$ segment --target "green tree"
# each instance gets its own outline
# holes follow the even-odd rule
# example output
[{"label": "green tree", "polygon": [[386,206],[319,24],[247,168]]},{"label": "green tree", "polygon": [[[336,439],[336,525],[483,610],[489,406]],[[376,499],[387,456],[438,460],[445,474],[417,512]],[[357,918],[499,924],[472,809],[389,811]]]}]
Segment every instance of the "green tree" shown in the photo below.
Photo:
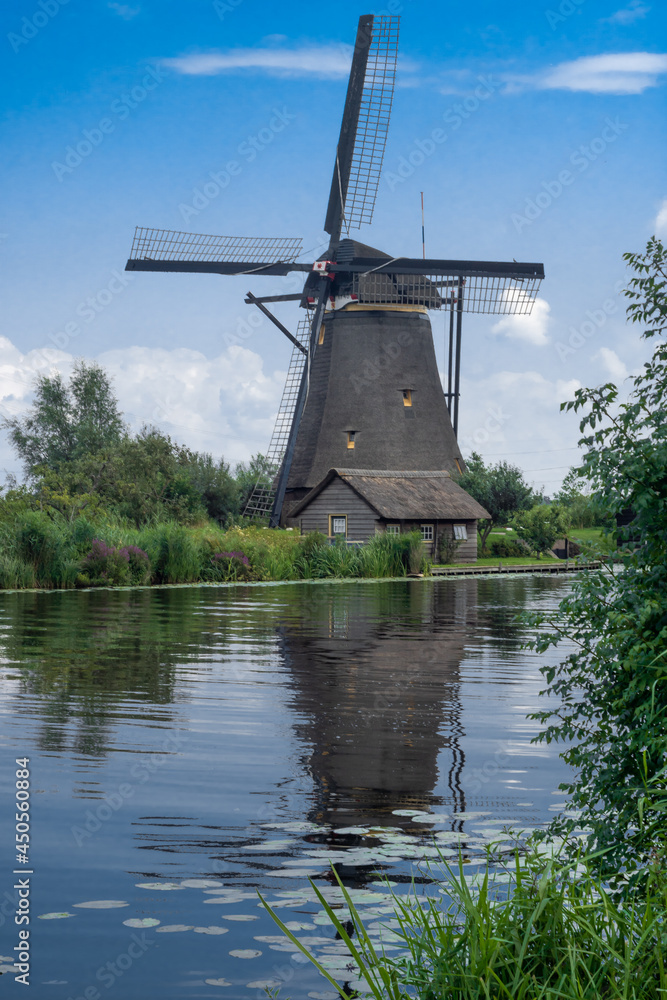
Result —
[{"label": "green tree", "polygon": [[592,829],[589,842],[595,865],[613,882],[621,871],[635,883],[644,881],[652,869],[664,874],[667,851],[667,776],[665,735],[667,719],[667,342],[667,259],[663,245],[653,237],[643,254],[623,255],[635,274],[627,291],[629,320],[643,324],[643,338],[656,341],[652,356],[639,375],[632,377],[630,396],[621,403],[616,385],[577,390],[574,401],[562,405],[565,410],[583,411],[580,444],[587,448],[579,474],[590,483],[595,497],[611,517],[629,509],[635,513],[631,531],[616,530],[623,566],[621,573],[610,568],[579,575],[556,615],[533,617],[533,623],[551,626],[535,643],[540,651],[567,635],[576,648],[559,666],[544,668],[548,691],[559,703],[532,716],[548,725],[540,739],[571,743],[561,756],[576,768],[575,778],[561,786],[581,815],[575,820],[561,817],[552,824],[551,833],[568,833],[576,826]]},{"label": "green tree", "polygon": [[562,507],[556,504],[539,504],[526,511],[520,511],[513,516],[511,523],[519,538],[526,542],[535,553],[539,556],[550,551],[558,538],[566,537],[570,522],[567,511]]},{"label": "green tree", "polygon": [[554,502],[567,510],[572,528],[588,528],[596,526],[604,526],[607,522],[603,508],[593,496],[590,483],[582,478],[577,468],[572,468],[565,477],[561,489],[554,496]]},{"label": "green tree", "polygon": [[502,461],[493,466],[486,466],[481,456],[474,451],[466,463],[466,471],[458,478],[458,484],[485,508],[492,517],[482,522],[480,532],[483,550],[492,527],[507,524],[516,512],[530,509],[540,498],[525,481],[522,469]]},{"label": "green tree", "polygon": [[184,452],[180,459],[185,473],[200,497],[209,517],[222,524],[229,515],[236,515],[239,511],[239,486],[230,473],[229,465],[221,458],[217,463],[209,453]]},{"label": "green tree", "polygon": [[78,360],[75,365],[67,385],[59,372],[52,376],[38,375],[35,387],[35,400],[31,409],[23,418],[4,419],[3,425],[9,432],[9,437],[30,478],[37,478],[40,469],[59,470],[66,464],[84,456],[97,453],[120,442],[125,430],[109,376],[98,364]]}]

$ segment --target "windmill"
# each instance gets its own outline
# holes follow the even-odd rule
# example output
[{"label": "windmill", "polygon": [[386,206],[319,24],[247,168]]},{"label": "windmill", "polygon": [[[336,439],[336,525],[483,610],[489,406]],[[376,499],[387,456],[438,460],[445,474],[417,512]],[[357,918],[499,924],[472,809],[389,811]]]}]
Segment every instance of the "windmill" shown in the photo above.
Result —
[{"label": "windmill", "polygon": [[[300,239],[225,237],[137,228],[126,270],[169,271],[280,276],[299,271],[307,275],[302,293],[258,297],[249,291],[245,301],[258,307],[292,342],[293,348],[286,384],[267,457],[279,471],[270,485],[259,480],[244,511],[251,516],[270,515],[270,524],[277,527],[295,504],[335,466],[392,470],[463,470],[463,461],[457,442],[459,415],[462,313],[530,314],[544,271],[543,264],[395,257],[349,238],[350,230],[371,223],[381,171],[394,92],[399,22],[398,16],[363,15],[359,21],[324,226],[330,238],[326,252],[315,262],[302,263]],[[449,311],[448,391],[442,393],[428,311]],[[306,311],[294,335],[268,309],[267,302],[297,301]]]}]

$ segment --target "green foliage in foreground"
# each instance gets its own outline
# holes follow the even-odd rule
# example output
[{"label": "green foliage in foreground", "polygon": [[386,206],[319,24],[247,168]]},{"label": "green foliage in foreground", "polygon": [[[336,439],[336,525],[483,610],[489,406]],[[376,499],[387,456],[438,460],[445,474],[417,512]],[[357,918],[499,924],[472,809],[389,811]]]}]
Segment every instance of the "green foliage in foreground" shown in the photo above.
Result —
[{"label": "green foliage in foreground", "polygon": [[423,571],[428,567],[419,533],[377,536],[360,548],[349,548],[344,544],[329,545],[325,536],[314,533],[302,537],[296,532],[253,527],[222,529],[212,522],[200,527],[189,527],[169,521],[134,528],[121,521],[93,521],[81,516],[73,521],[46,511],[24,510],[0,520],[0,589],[59,588],[214,582],[293,580],[345,577],[375,578],[405,576],[408,572]]},{"label": "green foliage in foreground", "polygon": [[[613,901],[586,867],[564,868],[540,855],[521,857],[517,852],[508,883],[494,886],[488,867],[476,888],[470,886],[461,863],[457,874],[443,862],[448,874],[442,887],[451,902],[431,899],[424,907],[412,896],[389,895],[402,928],[394,932],[404,939],[410,957],[394,959],[375,948],[349,895],[339,879],[356,932],[351,936],[330,905],[311,882],[333,926],[345,944],[375,1000],[511,1000],[654,1000],[667,993],[666,945],[667,892],[657,879],[649,881],[642,896],[626,906]],[[274,920],[338,991],[347,996],[337,983],[262,899]]]},{"label": "green foliage in foreground", "polygon": [[591,484],[593,495],[612,518],[629,510],[635,515],[630,527],[616,531],[623,571],[613,573],[608,567],[579,576],[556,614],[531,616],[532,625],[549,627],[534,644],[540,652],[565,635],[577,648],[561,665],[543,669],[553,701],[533,717],[548,725],[540,739],[569,743],[561,756],[576,769],[573,780],[561,786],[581,815],[577,821],[564,817],[554,820],[550,833],[567,834],[578,822],[591,829],[590,848],[602,877],[613,883],[619,872],[630,876],[630,885],[621,882],[617,891],[626,893],[647,879],[651,863],[667,866],[667,513],[667,255],[660,241],[651,240],[644,255],[625,255],[636,274],[628,289],[630,319],[645,325],[643,336],[657,342],[651,359],[640,374],[629,380],[630,392],[625,402],[619,402],[615,385],[577,391],[575,400],[564,408],[583,412],[581,427],[586,452],[580,474]]}]

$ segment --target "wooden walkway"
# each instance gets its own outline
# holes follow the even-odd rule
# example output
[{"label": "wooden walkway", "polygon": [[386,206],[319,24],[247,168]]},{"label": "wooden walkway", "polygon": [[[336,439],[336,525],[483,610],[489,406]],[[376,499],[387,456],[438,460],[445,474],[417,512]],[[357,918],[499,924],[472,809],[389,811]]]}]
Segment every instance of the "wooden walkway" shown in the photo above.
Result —
[{"label": "wooden walkway", "polygon": [[468,567],[432,567],[431,576],[464,576],[498,574],[534,573],[543,574],[560,574],[598,568],[603,564],[599,561],[592,561],[583,563],[572,560],[561,560],[557,562],[541,564],[503,565],[500,559],[498,566],[480,566],[472,565]]}]

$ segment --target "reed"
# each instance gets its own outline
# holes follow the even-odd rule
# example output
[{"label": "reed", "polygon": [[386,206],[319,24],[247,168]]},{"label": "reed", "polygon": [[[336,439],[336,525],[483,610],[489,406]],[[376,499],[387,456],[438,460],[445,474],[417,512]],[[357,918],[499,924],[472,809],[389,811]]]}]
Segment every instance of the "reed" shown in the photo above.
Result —
[{"label": "reed", "polygon": [[[317,533],[301,536],[296,531],[234,526],[224,530],[213,521],[196,527],[158,520],[138,528],[123,519],[104,513],[70,520],[32,509],[0,521],[0,589],[17,589],[33,587],[63,588],[141,584],[147,582],[155,584],[299,580],[335,578],[376,578],[397,577],[428,568],[419,534],[378,535],[361,547],[349,547],[343,543],[330,544],[326,537]],[[126,567],[127,558],[119,553],[141,549],[149,561]],[[239,559],[220,559],[222,553],[239,552]]]},{"label": "reed", "polygon": [[[666,941],[667,891],[660,877],[651,877],[642,898],[623,901],[612,898],[586,866],[564,867],[556,860],[516,853],[509,871],[509,883],[495,884],[489,864],[474,888],[460,860],[457,872],[442,861],[446,873],[441,885],[446,901],[430,899],[422,906],[416,897],[391,895],[401,929],[396,932],[405,942],[405,956],[398,959],[387,956],[367,932],[351,897],[335,873],[355,928],[351,935],[315,885],[311,883],[337,934],[343,939],[370,993],[377,1000],[510,1000],[656,1000],[667,996]],[[345,998],[346,994],[333,977],[262,899],[277,924]]]}]

